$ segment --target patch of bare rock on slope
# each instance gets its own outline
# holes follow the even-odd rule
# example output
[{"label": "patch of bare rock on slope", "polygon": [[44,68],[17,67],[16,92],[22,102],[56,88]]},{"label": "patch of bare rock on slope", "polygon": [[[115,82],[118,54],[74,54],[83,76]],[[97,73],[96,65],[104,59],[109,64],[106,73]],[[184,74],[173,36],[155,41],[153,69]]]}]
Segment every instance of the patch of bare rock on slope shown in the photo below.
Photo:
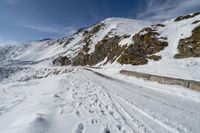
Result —
[{"label": "patch of bare rock on slope", "polygon": [[161,35],[157,32],[156,31],[155,27],[150,28],[150,27],[144,29],[137,34],[133,36],[133,39],[134,43],[128,46],[118,60],[119,63],[124,64],[140,65],[149,63],[148,62],[148,59],[152,59],[156,61],[157,61],[162,57],[154,55],[152,55],[164,49],[169,44],[162,38],[158,36]]},{"label": "patch of bare rock on slope", "polygon": [[[56,61],[62,65],[69,65],[71,64],[75,66],[80,65],[84,66],[88,65],[92,66],[104,61],[104,64],[108,63],[112,63],[116,61],[121,64],[143,65],[148,63],[148,59],[152,59],[156,61],[160,60],[162,56],[153,55],[156,53],[164,49],[168,44],[165,37],[160,37],[160,35],[156,29],[159,25],[149,27],[145,28],[138,33],[134,35],[133,36],[131,40],[131,44],[130,45],[126,45],[120,46],[120,42],[124,39],[130,38],[131,36],[126,34],[122,36],[117,35],[113,35],[111,30],[101,41],[99,41],[95,46],[95,50],[91,53],[87,53],[90,49],[90,36],[96,32],[97,27],[95,27],[94,26],[95,30],[90,30],[93,31],[86,34],[89,34],[84,40],[86,43],[79,52],[73,59],[69,59],[68,57],[59,57],[53,61],[55,65]],[[104,25],[102,24],[98,24],[98,29],[102,26]]]},{"label": "patch of bare rock on slope", "polygon": [[[136,32],[131,32],[126,34],[126,31],[123,32],[123,34],[117,34],[117,27],[121,27],[118,25],[113,28],[109,29],[106,25],[112,25],[111,23],[107,24],[103,21],[95,25],[89,29],[83,29],[82,31],[84,36],[81,42],[83,45],[82,47],[74,57],[64,56],[60,56],[54,59],[53,64],[67,65],[80,66],[78,65],[84,66],[88,65],[89,66],[94,66],[98,64],[105,65],[109,63],[113,63],[116,62],[120,64],[141,65],[149,64],[147,63],[152,60],[155,61],[160,61],[163,55],[161,53],[167,48],[172,48],[173,38],[169,37],[169,33],[164,32],[170,32],[169,28],[175,27],[182,28],[175,25],[185,25],[181,23],[184,23],[194,25],[194,30],[190,29],[192,32],[192,36],[184,38],[180,38],[176,48],[178,51],[178,53],[174,54],[174,58],[178,59],[182,58],[195,57],[199,57],[200,52],[199,49],[200,42],[199,37],[199,30],[198,21],[199,12],[184,16],[178,17],[167,22],[160,23],[156,23],[151,25],[147,25],[142,28]],[[95,43],[93,42],[95,37],[98,37],[100,32],[103,32],[105,35]],[[92,51],[92,45],[95,48]],[[174,31],[178,29],[170,29]],[[127,42],[123,45],[122,42]],[[173,24],[175,26],[169,26]],[[106,32],[104,31],[109,30]]]},{"label": "patch of bare rock on slope", "polygon": [[179,43],[178,47],[179,53],[174,56],[176,58],[181,58],[196,57],[200,57],[200,26],[198,26],[192,31],[192,35],[190,37],[183,39],[180,40]]}]

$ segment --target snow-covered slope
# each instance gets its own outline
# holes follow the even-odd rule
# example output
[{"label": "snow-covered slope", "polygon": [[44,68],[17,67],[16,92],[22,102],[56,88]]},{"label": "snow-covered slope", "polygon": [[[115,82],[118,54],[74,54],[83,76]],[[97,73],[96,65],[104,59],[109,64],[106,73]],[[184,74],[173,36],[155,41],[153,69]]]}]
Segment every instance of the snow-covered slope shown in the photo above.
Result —
[{"label": "snow-covered slope", "polygon": [[[12,64],[21,65],[34,64],[50,66],[54,64],[69,65],[87,65],[106,68],[111,68],[115,67],[121,69],[125,69],[162,75],[190,79],[200,80],[200,57],[195,57],[176,59],[174,57],[178,52],[178,46],[180,40],[191,36],[193,29],[199,26],[200,14],[193,15],[193,16],[176,22],[175,19],[153,24],[146,22],[136,20],[120,18],[108,18],[90,27],[81,29],[74,34],[70,36],[58,39],[42,40],[14,46],[0,46],[0,55],[1,66],[6,65],[14,65]],[[155,40],[161,46],[157,47],[154,43]],[[167,46],[159,43],[166,42]],[[138,43],[138,38],[143,40]],[[149,52],[144,52],[150,50]]]},{"label": "snow-covered slope", "polygon": [[[13,46],[0,46],[0,54],[3,56],[0,56],[0,61],[7,63],[12,60],[13,61],[18,62],[22,62],[29,61],[34,62],[46,60],[50,59],[51,60],[47,63],[50,64],[51,64],[54,56],[61,54],[64,52],[69,51],[73,55],[76,51],[77,53],[80,48],[79,44],[77,48],[76,44],[82,39],[82,34],[78,33],[80,34],[77,34],[73,35],[73,40],[71,36],[59,39],[52,40],[54,39],[47,40],[43,40],[32,42],[25,44],[20,44]],[[67,45],[69,42],[70,40],[70,44],[68,45]]]},{"label": "snow-covered slope", "polygon": [[[100,41],[109,33],[110,37],[116,35],[120,36],[129,35],[133,35],[138,32],[145,27],[149,25],[150,25],[150,23],[137,20],[130,19],[118,18],[108,18],[100,22],[104,24],[103,28],[98,31],[91,39],[92,45],[91,45],[89,53],[90,53],[94,52],[95,46],[99,41]],[[129,39],[131,38],[130,36]]]},{"label": "snow-covered slope", "polygon": [[[125,69],[128,70],[182,78],[196,80],[200,81],[200,59],[198,49],[200,50],[199,28],[197,28],[200,24],[200,15],[195,15],[191,14],[184,17],[179,17],[179,19],[173,19],[163,22],[152,24],[145,22],[136,20],[119,18],[108,18],[90,27],[79,29],[75,34],[58,39],[46,39],[17,45],[7,46],[0,46],[0,133],[88,133],[161,133],[199,133],[200,129],[199,125],[200,121],[200,93],[180,86],[166,85],[127,76],[119,74],[119,70]],[[181,39],[184,45],[180,48]],[[185,43],[190,43],[185,49]],[[91,66],[101,68],[99,69],[91,68]],[[195,48],[194,54],[192,53]]]},{"label": "snow-covered slope", "polygon": [[[200,20],[200,15],[197,15],[197,16],[179,21],[173,21],[176,19],[173,19],[160,23],[164,25],[164,27],[161,26],[156,28],[156,29],[160,35],[160,36],[165,37],[167,38],[168,46],[163,50],[155,54],[161,56],[162,58],[158,61],[149,60],[148,64],[144,65],[137,66],[127,65],[120,65],[117,63],[115,63],[116,68],[120,69],[124,69],[128,70],[141,72],[153,74],[180,78],[187,79],[191,79],[200,81],[200,57],[192,57],[188,58],[176,59],[174,57],[178,52],[178,45],[180,40],[191,36],[192,32],[195,27],[200,26],[200,23],[194,23],[195,21]],[[108,64],[107,67],[109,68],[113,68],[113,64]]]},{"label": "snow-covered slope", "polygon": [[[81,29],[76,33],[72,35],[71,36],[53,40],[54,39],[46,39],[28,43],[26,44],[21,44],[13,46],[0,46],[0,55],[1,53],[0,60],[3,61],[7,61],[11,60],[20,61],[34,61],[32,62],[44,60],[50,58],[52,58],[57,55],[62,55],[67,56],[73,58],[83,46],[85,43],[84,39],[87,37],[86,32],[90,32],[96,25],[93,26],[89,27],[90,28]],[[91,38],[89,38],[91,42],[90,47],[91,47],[90,54],[94,49],[95,45],[105,37],[109,32],[115,35],[131,35],[138,32],[146,26],[150,24],[149,23],[136,20],[119,18],[107,18],[99,23],[103,24],[100,28],[89,36]]]}]

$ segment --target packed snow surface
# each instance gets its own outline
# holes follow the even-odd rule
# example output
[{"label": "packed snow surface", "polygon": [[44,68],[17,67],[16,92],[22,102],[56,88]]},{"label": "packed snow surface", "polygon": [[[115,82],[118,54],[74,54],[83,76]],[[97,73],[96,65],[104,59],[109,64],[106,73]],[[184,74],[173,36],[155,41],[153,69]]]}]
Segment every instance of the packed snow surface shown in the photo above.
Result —
[{"label": "packed snow surface", "polygon": [[[111,72],[107,73],[110,77],[104,75],[105,71],[101,70],[101,74],[81,68],[67,68],[71,69],[65,73],[56,75],[52,75],[39,79],[34,79],[34,75],[31,80],[25,81],[5,82],[0,85],[0,133],[53,133],[57,132],[62,133],[95,133],[133,133],[135,132],[154,133],[160,132],[165,133],[173,132],[174,133],[198,133],[200,129],[199,125],[200,121],[200,94],[177,86],[162,85],[155,83],[149,82],[134,78],[127,77]],[[117,79],[112,77],[118,77]]]},{"label": "packed snow surface", "polygon": [[[120,74],[119,71],[123,69],[140,72],[196,80],[200,81],[200,58],[173,59],[173,55],[177,53],[178,40],[191,36],[192,30],[199,24],[191,24],[195,20],[199,19],[200,15],[198,16],[178,22],[171,20],[162,23],[166,26],[157,28],[158,33],[163,37],[167,36],[168,47],[156,54],[162,56],[161,61],[149,61],[147,65],[136,66],[126,65],[122,65],[115,62],[111,64],[102,65],[106,60],[97,64],[100,69],[96,69],[66,66],[68,67],[58,67],[52,66],[52,60],[61,55],[73,58],[84,45],[84,36],[83,32],[79,32],[71,36],[60,39],[52,40],[54,39],[37,41],[26,44],[11,46],[0,46],[0,133],[98,133],[200,133],[200,93],[179,86],[163,85],[153,82],[126,76]],[[129,19],[113,18],[109,18],[101,22],[105,24],[100,30],[91,37],[90,53],[94,51],[95,44],[106,36],[119,35],[119,36],[128,35],[129,37],[122,39],[119,45],[123,46],[131,44],[133,35],[151,24],[145,22]],[[92,27],[86,28],[89,32]]]}]

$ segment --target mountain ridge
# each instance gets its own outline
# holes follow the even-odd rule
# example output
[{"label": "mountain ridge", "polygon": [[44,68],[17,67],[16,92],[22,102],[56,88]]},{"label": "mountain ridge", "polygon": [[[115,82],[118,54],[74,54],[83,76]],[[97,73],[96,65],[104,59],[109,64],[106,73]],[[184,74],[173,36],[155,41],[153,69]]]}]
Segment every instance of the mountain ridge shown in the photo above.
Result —
[{"label": "mountain ridge", "polygon": [[[174,21],[179,17],[157,23],[151,23],[138,20],[123,18],[108,18],[97,23],[89,27],[79,29],[77,32],[69,36],[57,39],[44,39],[25,44],[10,46],[0,46],[0,54],[1,66],[7,65],[22,64],[30,63],[33,65],[61,66],[66,65],[79,66],[84,66],[105,67],[103,68],[111,67],[122,68],[151,73],[157,72],[159,74],[163,74],[165,75],[169,73],[173,76],[178,76],[173,72],[179,70],[190,78],[200,79],[197,73],[191,74],[196,70],[198,70],[200,65],[199,52],[200,47],[199,44],[200,40],[198,36],[192,34],[199,34],[199,25],[200,15],[197,13],[192,13],[196,15],[189,14],[185,16],[181,16],[182,20]],[[168,64],[171,64],[170,68],[160,69]],[[188,72],[189,69],[192,72]],[[190,44],[187,43],[188,40]]]}]

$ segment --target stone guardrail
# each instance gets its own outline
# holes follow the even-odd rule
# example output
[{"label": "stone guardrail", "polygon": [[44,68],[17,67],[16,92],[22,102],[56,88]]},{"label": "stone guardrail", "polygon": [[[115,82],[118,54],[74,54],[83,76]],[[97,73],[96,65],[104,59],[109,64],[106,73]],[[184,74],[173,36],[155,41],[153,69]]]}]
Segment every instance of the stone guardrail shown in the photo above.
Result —
[{"label": "stone guardrail", "polygon": [[123,70],[121,70],[120,73],[128,76],[134,76],[138,78],[143,78],[144,80],[155,81],[162,84],[177,85],[192,89],[193,90],[200,91],[200,82],[191,80],[188,80],[176,78],[161,76],[158,75],[148,74],[138,72]]}]

